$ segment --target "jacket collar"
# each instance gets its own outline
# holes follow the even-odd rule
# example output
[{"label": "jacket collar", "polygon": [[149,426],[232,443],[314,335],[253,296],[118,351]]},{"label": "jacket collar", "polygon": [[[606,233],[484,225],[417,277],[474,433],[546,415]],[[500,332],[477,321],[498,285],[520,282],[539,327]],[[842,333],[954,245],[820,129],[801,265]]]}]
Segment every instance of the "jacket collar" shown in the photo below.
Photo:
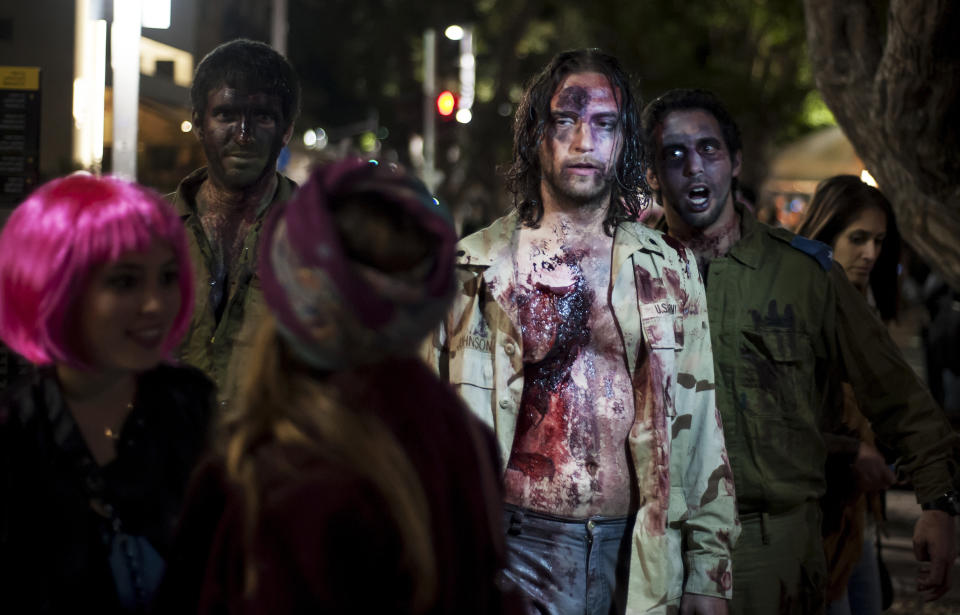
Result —
[{"label": "jacket collar", "polygon": [[[196,196],[202,183],[208,178],[208,167],[201,167],[192,172],[180,182],[174,195],[173,202],[178,213],[184,221],[191,217],[198,215],[198,208]],[[270,198],[260,205],[256,213],[256,219],[261,220],[273,203],[286,201],[290,198],[297,187],[296,183],[276,171],[277,181],[277,186],[274,193]]]},{"label": "jacket collar", "polygon": [[517,239],[520,223],[518,212],[514,209],[508,213],[494,221],[491,225],[461,240],[457,245],[456,260],[456,266],[490,267],[504,255],[504,250],[510,250]]},{"label": "jacket collar", "polygon": [[764,228],[750,213],[745,211],[743,206],[735,202],[734,206],[740,219],[741,231],[741,237],[731,248],[727,255],[753,269],[757,269],[760,265],[763,254],[763,242]]},{"label": "jacket collar", "polygon": [[[513,252],[519,233],[520,225],[519,214],[515,209],[499,218],[487,227],[461,240],[457,245],[456,262],[457,266],[465,266],[489,268]],[[613,272],[618,271],[622,261],[635,251],[654,252],[662,256],[668,248],[659,233],[653,232],[639,223],[624,222],[618,225],[614,238]]]},{"label": "jacket collar", "polygon": [[[763,226],[740,204],[734,201],[734,207],[740,220],[741,236],[737,243],[732,246],[727,255],[753,269],[758,269],[763,252]],[[655,227],[659,230],[669,234],[669,229],[665,215]]]}]

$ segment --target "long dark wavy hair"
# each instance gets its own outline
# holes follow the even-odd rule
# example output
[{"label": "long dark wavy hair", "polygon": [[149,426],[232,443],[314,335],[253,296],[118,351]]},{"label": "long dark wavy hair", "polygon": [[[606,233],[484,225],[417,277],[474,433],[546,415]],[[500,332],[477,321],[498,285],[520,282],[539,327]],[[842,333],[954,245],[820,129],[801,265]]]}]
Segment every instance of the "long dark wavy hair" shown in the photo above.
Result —
[{"label": "long dark wavy hair", "polygon": [[797,233],[833,246],[836,240],[864,208],[874,207],[885,213],[887,229],[880,253],[870,274],[869,285],[882,319],[888,321],[896,318],[898,311],[899,289],[898,270],[901,248],[901,239],[892,205],[880,190],[863,182],[859,177],[851,175],[838,175],[822,181],[818,186]]},{"label": "long dark wavy hair", "polygon": [[513,132],[514,136],[513,161],[506,170],[506,182],[523,224],[536,229],[543,216],[544,210],[540,192],[541,174],[539,151],[550,117],[550,100],[564,80],[571,74],[594,72],[606,76],[615,92],[620,91],[620,128],[624,144],[615,168],[615,176],[610,205],[603,223],[605,233],[611,237],[619,223],[636,219],[645,204],[649,191],[644,174],[644,150],[640,136],[639,101],[635,100],[629,77],[616,58],[597,49],[581,49],[562,52],[555,56],[547,66],[528,83],[515,115]]}]

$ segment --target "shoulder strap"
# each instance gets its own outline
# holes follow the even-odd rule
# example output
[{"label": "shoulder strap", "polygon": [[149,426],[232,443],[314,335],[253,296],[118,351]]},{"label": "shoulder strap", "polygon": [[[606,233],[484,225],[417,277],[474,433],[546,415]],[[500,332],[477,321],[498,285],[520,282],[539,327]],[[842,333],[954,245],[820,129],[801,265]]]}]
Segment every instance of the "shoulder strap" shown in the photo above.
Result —
[{"label": "shoulder strap", "polygon": [[789,245],[814,258],[825,272],[831,269],[833,260],[832,253],[832,249],[828,245],[818,241],[795,235]]}]

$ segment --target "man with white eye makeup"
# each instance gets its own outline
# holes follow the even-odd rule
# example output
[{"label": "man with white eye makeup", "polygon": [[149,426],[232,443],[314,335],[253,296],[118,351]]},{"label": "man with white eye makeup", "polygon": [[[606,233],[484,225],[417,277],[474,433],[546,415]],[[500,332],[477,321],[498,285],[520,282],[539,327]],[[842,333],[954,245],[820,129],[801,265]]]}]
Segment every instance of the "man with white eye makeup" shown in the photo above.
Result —
[{"label": "man with white eye makeup", "polygon": [[516,210],[459,243],[455,306],[426,348],[429,359],[476,413],[495,429],[501,447],[505,489],[504,519],[509,557],[507,578],[530,599],[530,613],[657,613],[724,614],[731,589],[730,550],[739,533],[730,471],[714,397],[713,364],[702,283],[692,254],[677,242],[635,222],[645,191],[637,107],[628,78],[615,58],[593,49],[562,52],[529,84],[517,111],[514,128],[514,162],[507,174]]},{"label": "man with white eye makeup", "polygon": [[869,419],[879,441],[898,452],[898,466],[910,475],[923,510],[914,530],[914,553],[918,560],[931,562],[918,576],[918,588],[929,601],[946,593],[956,552],[954,515],[960,512],[960,499],[956,491],[958,437],[859,293],[831,257],[829,246],[757,222],[733,197],[741,164],[740,134],[735,122],[713,93],[702,90],[671,90],[649,104],[643,112],[644,141],[652,160],[647,179],[664,208],[668,232],[693,250],[705,280],[716,370],[716,392],[735,478],[742,533],[734,551],[732,614],[747,615],[824,613],[826,575],[818,499],[824,494],[826,450],[821,430],[835,431],[842,382],[850,382],[860,411]]},{"label": "man with white eye makeup", "polygon": [[266,310],[257,275],[257,255],[261,225],[272,205],[289,199],[297,185],[276,171],[278,154],[291,137],[299,106],[299,83],[290,62],[266,44],[240,38],[221,45],[208,54],[198,65],[191,91],[194,130],[209,164],[186,177],[171,198],[187,229],[197,290],[192,324],[178,352],[180,359],[206,372],[218,385],[221,404],[237,394],[256,327]]}]

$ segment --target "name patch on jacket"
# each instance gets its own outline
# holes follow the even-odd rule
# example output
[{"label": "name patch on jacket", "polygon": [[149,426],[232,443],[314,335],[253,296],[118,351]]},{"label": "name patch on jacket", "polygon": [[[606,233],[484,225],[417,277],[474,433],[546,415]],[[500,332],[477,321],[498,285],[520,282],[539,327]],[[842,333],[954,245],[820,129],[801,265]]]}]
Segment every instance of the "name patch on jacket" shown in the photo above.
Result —
[{"label": "name patch on jacket", "polygon": [[641,304],[640,309],[642,318],[648,318],[660,315],[675,315],[678,311],[678,307],[676,303],[662,302]]},{"label": "name patch on jacket", "polygon": [[488,353],[492,353],[492,345],[489,337],[470,334],[465,334],[458,339],[454,346],[454,350],[459,351],[468,348],[482,352]]}]

